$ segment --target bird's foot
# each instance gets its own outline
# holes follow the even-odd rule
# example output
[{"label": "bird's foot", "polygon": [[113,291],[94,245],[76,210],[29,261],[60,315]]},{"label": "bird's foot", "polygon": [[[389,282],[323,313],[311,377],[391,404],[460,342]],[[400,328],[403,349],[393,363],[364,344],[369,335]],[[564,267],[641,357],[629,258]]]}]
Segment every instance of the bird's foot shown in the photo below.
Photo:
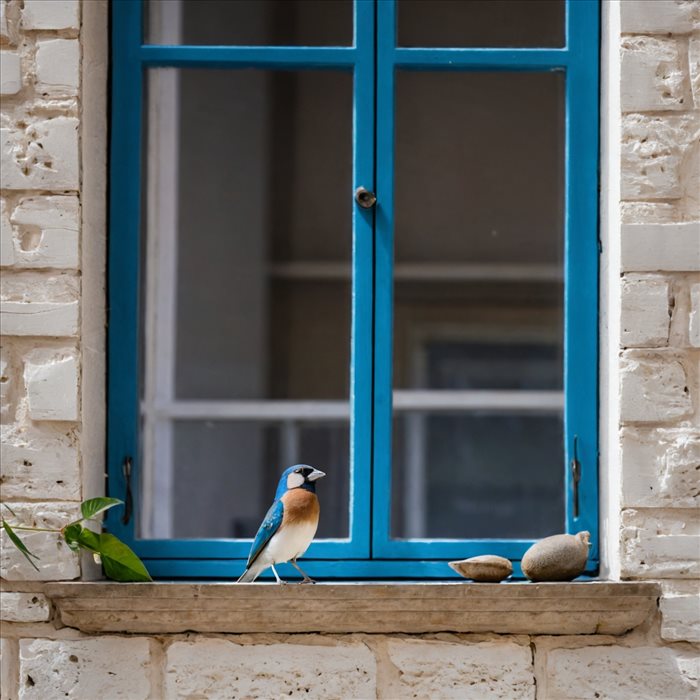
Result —
[{"label": "bird's foot", "polygon": [[307,576],[307,577],[303,579],[300,583],[301,584],[314,584],[318,583],[313,579]]}]

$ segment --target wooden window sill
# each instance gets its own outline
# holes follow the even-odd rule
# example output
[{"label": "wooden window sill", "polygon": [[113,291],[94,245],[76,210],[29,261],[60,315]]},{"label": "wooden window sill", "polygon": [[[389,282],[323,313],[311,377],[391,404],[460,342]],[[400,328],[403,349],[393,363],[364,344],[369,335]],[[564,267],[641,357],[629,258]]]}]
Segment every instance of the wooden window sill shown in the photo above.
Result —
[{"label": "wooden window sill", "polygon": [[86,632],[177,633],[188,631],[216,633],[344,633],[361,632],[374,633],[483,632],[533,634],[622,634],[643,623],[656,610],[660,589],[657,583],[585,581],[570,583],[532,583],[518,582],[499,584],[450,582],[446,583],[339,583],[304,585],[209,583],[161,583],[127,584],[99,582],[49,583],[44,588],[57,608],[63,624]]}]

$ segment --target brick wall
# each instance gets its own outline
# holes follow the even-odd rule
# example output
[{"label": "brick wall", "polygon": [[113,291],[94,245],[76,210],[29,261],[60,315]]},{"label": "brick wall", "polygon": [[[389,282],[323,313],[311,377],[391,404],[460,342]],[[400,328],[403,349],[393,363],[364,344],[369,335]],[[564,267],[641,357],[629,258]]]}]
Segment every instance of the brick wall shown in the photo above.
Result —
[{"label": "brick wall", "polygon": [[[41,581],[79,578],[80,560],[48,535],[30,535],[30,546],[42,557],[38,575],[10,547],[2,547],[2,698],[105,697],[151,698],[241,696],[495,698],[662,698],[673,700],[697,697],[699,678],[700,607],[698,600],[700,421],[700,63],[700,0],[626,0],[610,10],[621,13],[621,221],[612,235],[621,248],[621,286],[619,459],[621,479],[615,486],[620,512],[619,550],[622,578],[661,580],[665,591],[657,618],[625,636],[429,635],[255,635],[89,636],[54,624],[55,610],[42,592]],[[89,439],[88,412],[81,409],[87,355],[95,350],[81,331],[89,305],[80,293],[87,277],[102,275],[101,267],[80,269],[89,240],[80,236],[90,182],[81,182],[80,138],[85,139],[90,105],[81,114],[80,51],[90,39],[80,27],[79,0],[0,0],[1,151],[2,299],[2,496],[28,524],[57,523],[75,512],[87,471],[98,481],[105,466],[96,459],[81,465]]]}]

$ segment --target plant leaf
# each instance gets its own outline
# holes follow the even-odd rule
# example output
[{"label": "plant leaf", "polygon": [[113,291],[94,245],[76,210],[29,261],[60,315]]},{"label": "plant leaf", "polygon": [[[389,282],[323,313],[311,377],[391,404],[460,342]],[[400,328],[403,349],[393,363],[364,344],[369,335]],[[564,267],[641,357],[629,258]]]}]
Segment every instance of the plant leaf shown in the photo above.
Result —
[{"label": "plant leaf", "polygon": [[102,533],[99,537],[100,547],[99,551],[106,576],[113,580],[123,582],[137,582],[152,581],[151,577],[143,563],[133,551],[116,537],[109,533]]},{"label": "plant leaf", "polygon": [[80,548],[79,541],[80,534],[83,528],[80,523],[71,523],[63,528],[61,532],[67,544],[71,550],[76,551]]},{"label": "plant leaf", "polygon": [[14,516],[12,517],[17,517],[15,512],[12,509],[7,503],[2,503],[2,505]]},{"label": "plant leaf", "polygon": [[81,547],[94,553],[99,553],[101,545],[101,535],[83,527],[77,541]]},{"label": "plant leaf", "polygon": [[115,498],[99,497],[83,501],[81,504],[81,513],[84,520],[92,519],[103,512],[115,506],[124,503],[120,500]]},{"label": "plant leaf", "polygon": [[38,560],[38,556],[30,552],[26,546],[13,530],[7,521],[3,519],[2,522],[2,526],[12,542],[34,568],[37,572],[39,569],[32,559],[32,557]]}]

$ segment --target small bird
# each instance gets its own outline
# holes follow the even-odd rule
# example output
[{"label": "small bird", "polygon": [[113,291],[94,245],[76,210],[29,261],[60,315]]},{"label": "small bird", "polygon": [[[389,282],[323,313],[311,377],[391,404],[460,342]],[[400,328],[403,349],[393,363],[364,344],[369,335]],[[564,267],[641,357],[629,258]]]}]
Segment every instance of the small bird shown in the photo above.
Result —
[{"label": "small bird", "polygon": [[245,583],[252,582],[267,568],[271,567],[278,583],[287,583],[279,577],[274,564],[290,562],[304,577],[301,583],[316,583],[299,566],[295,560],[306,552],[314,537],[318,526],[320,510],[319,502],[315,493],[316,481],[325,476],[325,473],[307,465],[294,465],[283,472],[277,487],[274,501],[267,513],[257,533],[251,548],[245,571],[237,581]]}]

